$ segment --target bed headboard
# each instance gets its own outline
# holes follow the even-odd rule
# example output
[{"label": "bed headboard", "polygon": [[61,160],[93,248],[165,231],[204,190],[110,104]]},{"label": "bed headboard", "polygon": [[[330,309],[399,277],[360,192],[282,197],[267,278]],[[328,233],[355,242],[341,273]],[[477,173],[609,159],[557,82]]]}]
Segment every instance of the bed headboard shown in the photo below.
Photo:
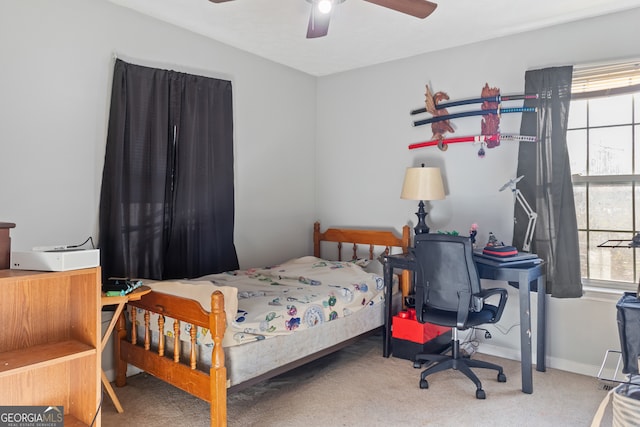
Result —
[{"label": "bed headboard", "polygon": [[[392,248],[400,248],[403,253],[408,253],[408,249],[410,245],[410,227],[406,224],[402,229],[402,236],[400,237],[391,231],[336,228],[330,228],[323,232],[320,231],[320,222],[314,222],[314,256],[321,258],[321,242],[337,242],[338,261],[342,261],[342,247],[343,243],[348,243],[352,244],[352,252],[351,259],[357,259],[358,245],[368,245],[368,259],[371,260],[375,259],[374,250],[376,246],[385,248],[381,255],[390,253]],[[404,306],[405,297],[411,293],[412,285],[411,276],[409,271],[406,270],[401,273],[399,285],[402,296],[402,305]]]},{"label": "bed headboard", "polygon": [[391,231],[356,229],[330,228],[323,232],[320,231],[320,222],[314,222],[314,256],[321,258],[321,242],[336,242],[338,249],[338,260],[342,261],[342,247],[343,243],[352,243],[352,252],[351,259],[357,259],[358,245],[369,245],[368,252],[370,261],[374,259],[374,247],[379,246],[385,247],[384,253],[390,253],[391,249],[395,247],[401,249],[403,253],[407,253],[410,243],[410,226],[404,225],[401,238]]}]

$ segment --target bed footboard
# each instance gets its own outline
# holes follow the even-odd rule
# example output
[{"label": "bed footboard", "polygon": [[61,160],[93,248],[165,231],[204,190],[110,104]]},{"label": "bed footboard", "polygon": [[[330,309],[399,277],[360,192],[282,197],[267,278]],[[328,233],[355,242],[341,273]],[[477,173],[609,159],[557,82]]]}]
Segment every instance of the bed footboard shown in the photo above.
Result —
[{"label": "bed footboard", "polygon": [[[125,386],[127,365],[131,364],[142,370],[210,403],[212,426],[226,426],[226,402],[228,385],[222,341],[226,327],[223,293],[216,291],[211,296],[211,313],[206,312],[196,301],[188,299],[155,292],[148,293],[138,301],[130,302],[132,324],[128,327],[123,313],[118,320],[116,328],[115,352],[116,386]],[[197,326],[209,329],[214,343],[209,374],[196,369],[195,331]],[[150,343],[151,330],[163,330],[165,316],[176,319],[173,350],[166,354],[163,334],[159,334],[160,339],[157,348],[151,348]],[[191,325],[192,334],[188,354],[180,354],[179,332],[180,328],[177,322],[186,322]],[[135,325],[137,321],[144,322],[144,337],[138,337]],[[149,321],[150,313],[157,313],[159,317],[158,326],[152,326]],[[144,319],[135,319],[135,307],[144,310]]]}]

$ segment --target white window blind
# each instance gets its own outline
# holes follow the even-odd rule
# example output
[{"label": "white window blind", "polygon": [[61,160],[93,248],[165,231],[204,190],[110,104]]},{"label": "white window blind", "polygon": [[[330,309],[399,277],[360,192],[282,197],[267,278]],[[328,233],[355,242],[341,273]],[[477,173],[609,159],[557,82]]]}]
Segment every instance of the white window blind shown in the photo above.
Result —
[{"label": "white window blind", "polygon": [[638,60],[580,67],[574,66],[572,81],[572,95],[585,93],[602,92],[611,92],[617,89],[626,88],[630,86],[640,86],[640,59]]}]

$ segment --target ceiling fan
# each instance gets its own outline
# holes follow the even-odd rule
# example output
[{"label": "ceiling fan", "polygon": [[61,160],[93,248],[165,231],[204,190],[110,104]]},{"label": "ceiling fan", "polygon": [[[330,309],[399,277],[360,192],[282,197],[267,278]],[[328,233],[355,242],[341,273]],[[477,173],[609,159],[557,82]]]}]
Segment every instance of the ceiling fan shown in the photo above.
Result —
[{"label": "ceiling fan", "polygon": [[[344,2],[346,0],[305,0],[313,5],[312,6],[307,32],[307,38],[316,38],[326,36],[328,32],[329,23],[333,6]],[[365,1],[397,11],[406,14],[422,19],[430,15],[436,8],[438,4],[425,0],[365,0]],[[214,3],[220,3],[232,0],[208,0]]]}]

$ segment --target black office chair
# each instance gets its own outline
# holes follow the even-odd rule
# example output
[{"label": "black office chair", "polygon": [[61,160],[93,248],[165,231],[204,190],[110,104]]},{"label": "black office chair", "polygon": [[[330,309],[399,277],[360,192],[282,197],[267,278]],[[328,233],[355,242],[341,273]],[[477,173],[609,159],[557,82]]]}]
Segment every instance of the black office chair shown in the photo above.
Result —
[{"label": "black office chair", "polygon": [[[477,385],[476,395],[477,399],[485,399],[486,395],[478,378],[469,368],[485,368],[498,370],[498,382],[506,382],[506,377],[501,366],[482,361],[461,357],[458,331],[489,323],[495,323],[500,320],[507,298],[507,290],[502,288],[481,289],[480,279],[474,261],[471,240],[467,237],[438,234],[420,234],[415,236],[413,252],[417,265],[415,287],[415,301],[416,315],[419,322],[452,327],[451,355],[439,354],[417,354],[414,365],[419,368],[424,361],[428,367],[421,373],[420,388],[424,389],[428,388],[427,376],[447,369],[459,370]],[[487,303],[486,299],[497,294],[499,298],[498,306]]]}]

